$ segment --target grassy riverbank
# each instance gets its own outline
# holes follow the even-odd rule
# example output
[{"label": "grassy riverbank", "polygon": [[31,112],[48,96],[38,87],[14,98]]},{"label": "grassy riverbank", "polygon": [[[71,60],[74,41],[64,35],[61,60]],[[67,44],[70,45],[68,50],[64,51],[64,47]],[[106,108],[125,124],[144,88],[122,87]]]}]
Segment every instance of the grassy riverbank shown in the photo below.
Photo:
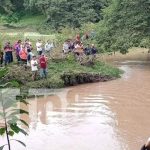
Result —
[{"label": "grassy riverbank", "polygon": [[50,60],[48,64],[48,78],[46,79],[40,79],[40,76],[36,81],[32,81],[30,68],[26,70],[24,70],[23,66],[18,66],[14,64],[7,67],[7,69],[1,69],[0,71],[0,75],[2,83],[9,83],[8,86],[11,87],[18,87],[25,86],[31,88],[59,88],[63,87],[76,85],[86,83],[98,82],[100,81],[102,82],[112,80],[120,77],[121,71],[117,68],[111,66],[99,61],[96,61],[94,65],[83,66],[78,63],[70,58],[66,58],[68,59],[64,59]]},{"label": "grassy riverbank", "polygon": [[149,49],[143,48],[136,48],[138,47],[129,49],[127,54],[124,54],[124,55],[119,52],[116,52],[114,56],[114,54],[110,55],[109,53],[105,53],[101,55],[102,54],[98,55],[98,60],[100,60],[104,62],[108,62],[119,61],[134,60],[134,61],[137,60],[137,61],[140,60],[150,60],[150,56]]}]

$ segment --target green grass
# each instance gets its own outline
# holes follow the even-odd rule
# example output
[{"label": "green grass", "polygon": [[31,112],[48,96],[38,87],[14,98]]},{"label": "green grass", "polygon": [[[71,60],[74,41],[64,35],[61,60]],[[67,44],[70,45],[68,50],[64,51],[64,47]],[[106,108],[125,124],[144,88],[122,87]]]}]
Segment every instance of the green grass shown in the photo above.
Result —
[{"label": "green grass", "polygon": [[[75,81],[77,77],[78,76],[84,79],[83,74],[86,74],[87,77],[85,78],[90,78],[97,75],[100,77],[104,77],[108,78],[108,80],[119,78],[122,71],[117,68],[114,67],[106,64],[102,62],[98,61],[92,66],[83,66],[73,60],[67,59],[61,60],[63,59],[59,59],[57,60],[53,60],[49,62],[48,67],[48,79],[41,80],[27,83],[28,87],[37,88],[60,88],[65,86],[65,83],[62,77],[65,75],[67,78],[69,75],[72,81],[70,81],[75,83],[73,85],[79,84]],[[84,82],[83,80],[83,83],[87,83],[89,82]],[[94,79],[93,77],[93,81],[94,83]]]},{"label": "green grass", "polygon": [[7,33],[12,32],[16,32],[14,33],[19,32],[23,33],[28,32],[39,32],[38,30],[40,29],[45,22],[46,19],[45,16],[41,15],[26,15],[21,18],[20,19],[18,22],[14,22],[8,23],[3,19],[2,18],[6,17],[4,16],[0,16],[0,28],[1,32]]},{"label": "green grass", "polygon": [[8,71],[8,69],[6,68],[0,68],[0,78],[4,77]]},{"label": "green grass", "polygon": [[55,75],[53,76],[59,76],[59,75],[67,72],[70,73],[89,73],[105,75],[116,77],[119,77],[120,73],[120,70],[117,68],[111,66],[99,61],[95,62],[95,65],[91,66],[83,66],[76,62],[72,61],[65,60],[61,61],[63,60],[58,60],[58,62],[53,61],[49,63],[49,68],[48,66],[49,71],[49,75],[51,76]]},{"label": "green grass", "polygon": [[25,26],[31,26],[29,25],[34,26],[39,25],[45,21],[45,16],[42,15],[38,16],[40,15],[36,16],[27,16],[29,15],[22,17],[20,21],[17,23],[16,22],[16,26],[22,26],[20,27]]},{"label": "green grass", "polygon": [[68,58],[64,59],[59,59],[49,60],[48,67],[48,78],[46,79],[40,79],[39,77],[37,81],[32,81],[31,75],[32,75],[30,70],[29,68],[26,72],[21,66],[21,68],[16,66],[15,64],[11,66],[7,67],[7,69],[1,69],[0,72],[0,78],[2,78],[8,71],[8,76],[6,76],[6,82],[4,80],[3,83],[10,83],[10,87],[18,87],[25,86],[31,88],[61,88],[66,86],[75,85],[83,83],[87,83],[96,82],[96,78],[102,78],[102,80],[97,80],[100,81],[106,81],[114,79],[119,78],[122,71],[115,67],[111,66],[99,61],[96,61],[94,65],[89,66],[85,66],[81,65],[77,62],[74,60],[73,56],[70,55]]},{"label": "green grass", "polygon": [[10,82],[10,86],[12,87],[19,88],[20,86],[20,85],[17,81],[13,80],[11,81]]}]

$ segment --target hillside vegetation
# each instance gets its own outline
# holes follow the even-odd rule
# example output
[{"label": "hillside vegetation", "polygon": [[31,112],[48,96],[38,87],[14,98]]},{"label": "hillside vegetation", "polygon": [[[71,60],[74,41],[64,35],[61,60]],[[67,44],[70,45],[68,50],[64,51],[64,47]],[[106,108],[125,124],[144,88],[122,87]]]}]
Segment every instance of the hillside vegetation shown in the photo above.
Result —
[{"label": "hillside vegetation", "polygon": [[[70,35],[74,35],[78,32],[82,34],[87,31],[95,30],[96,34],[95,43],[98,45],[100,52],[112,52],[119,51],[124,54],[128,51],[128,48],[135,47],[139,47],[150,48],[150,0],[86,0],[88,1],[82,0],[25,0],[0,0],[0,24],[4,26],[13,29],[10,31],[14,31],[26,29],[28,31],[34,31],[46,34],[49,34],[58,32],[63,34],[64,40],[71,36]],[[92,24],[91,28],[86,28],[88,24]],[[74,33],[70,32],[70,31],[74,30]],[[5,33],[8,28],[5,28]],[[68,29],[68,32],[65,31]]]},{"label": "hillside vegetation", "polygon": [[98,43],[102,50],[107,51],[113,51],[120,50],[123,54],[127,52],[127,50],[131,47],[141,47],[150,48],[150,0],[112,0],[112,4],[110,6],[103,10],[104,18],[98,25],[97,35],[97,39]]}]

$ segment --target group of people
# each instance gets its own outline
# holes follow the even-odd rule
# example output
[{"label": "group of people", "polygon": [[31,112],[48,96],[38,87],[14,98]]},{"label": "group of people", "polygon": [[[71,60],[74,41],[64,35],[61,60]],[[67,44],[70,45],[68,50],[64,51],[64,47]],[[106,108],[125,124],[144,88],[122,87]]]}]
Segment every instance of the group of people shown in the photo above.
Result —
[{"label": "group of people", "polygon": [[37,57],[33,52],[33,46],[30,40],[28,39],[27,39],[23,42],[20,40],[19,40],[13,45],[12,46],[10,42],[6,42],[4,46],[3,51],[0,52],[0,59],[1,67],[3,64],[7,65],[13,62],[14,60],[14,55],[15,53],[18,64],[24,65],[26,67],[24,68],[31,67],[32,73],[33,73],[32,76],[33,80],[35,80],[37,76],[38,70],[39,67],[40,69],[40,74],[41,78],[45,77],[46,79],[47,75],[47,63],[48,59],[46,56],[47,53],[49,57],[51,53],[51,52],[54,47],[54,46],[53,42],[51,42],[47,41],[45,44],[40,40],[37,41],[35,45],[37,52]]},{"label": "group of people", "polygon": [[[0,64],[1,66],[10,64],[11,63],[14,61],[14,57],[15,55],[18,64],[21,65],[25,66],[25,70],[26,69],[30,67],[32,71],[32,76],[33,80],[35,80],[37,76],[39,68],[40,70],[40,74],[41,78],[46,78],[47,76],[47,68],[48,56],[49,58],[51,57],[51,53],[54,47],[54,46],[53,42],[47,41],[45,44],[42,40],[38,39],[35,45],[33,46],[31,41],[28,39],[24,40],[26,41],[19,40],[13,44],[9,43],[11,42],[6,42],[4,46],[2,51],[0,51]],[[91,59],[95,58],[97,51],[94,45],[95,44],[84,46],[82,42],[82,39],[89,39],[88,34],[85,34],[84,38],[82,38],[81,40],[80,35],[77,35],[75,40],[67,40],[63,45],[63,53],[65,54],[69,54],[67,53],[72,52],[75,56],[78,61],[79,59],[79,62],[82,62],[84,56],[92,56]],[[34,54],[35,52],[37,55],[37,56]],[[36,51],[33,50],[36,49]]]},{"label": "group of people", "polygon": [[79,35],[77,35],[75,40],[73,40],[69,39],[64,42],[63,47],[63,52],[64,54],[68,54],[70,52],[74,53],[76,58],[81,62],[82,62],[84,56],[91,56],[91,60],[93,61],[93,60],[96,56],[97,50],[94,44],[87,44],[85,47]]}]

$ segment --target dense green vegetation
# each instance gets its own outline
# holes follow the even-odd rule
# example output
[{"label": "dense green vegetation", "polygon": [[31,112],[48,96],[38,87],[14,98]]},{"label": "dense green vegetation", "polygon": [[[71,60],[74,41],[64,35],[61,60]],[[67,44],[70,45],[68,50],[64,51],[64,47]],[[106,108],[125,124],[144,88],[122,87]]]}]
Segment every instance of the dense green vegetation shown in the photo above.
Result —
[{"label": "dense green vegetation", "polygon": [[[0,0],[0,22],[15,26],[16,27],[28,27],[33,29],[37,28],[40,32],[44,30],[47,34],[52,33],[48,31],[55,31],[66,33],[64,30],[69,29],[67,30],[74,29],[75,34],[78,28],[79,33],[82,33],[82,28],[85,31],[91,31],[92,29],[96,30],[97,36],[96,41],[101,52],[112,52],[119,51],[124,54],[128,51],[128,48],[133,47],[141,47],[150,48],[150,0],[86,0],[88,1],[80,0],[18,0]],[[83,25],[92,23],[95,25],[89,29],[83,28]],[[71,32],[62,36],[68,39],[68,37]]]},{"label": "dense green vegetation", "polygon": [[127,52],[128,48],[133,47],[140,47],[138,46],[150,48],[150,0],[112,0],[112,4],[110,6],[103,10],[104,18],[98,25],[97,38],[98,43],[102,50],[109,51],[114,51],[119,50],[123,53]]},{"label": "dense green vegetation", "polygon": [[50,27],[57,29],[60,27],[68,26],[75,27],[80,27],[83,23],[92,22],[98,22],[102,19],[101,10],[107,6],[108,4],[108,0],[86,0],[88,1],[80,0],[30,0],[18,0],[20,1],[14,0],[1,0],[0,3],[0,9],[0,13],[4,16],[6,17],[2,18],[7,21],[9,23],[14,22],[18,22],[20,18],[26,14],[43,15],[44,18],[45,16],[45,23],[47,26],[50,25]]}]

